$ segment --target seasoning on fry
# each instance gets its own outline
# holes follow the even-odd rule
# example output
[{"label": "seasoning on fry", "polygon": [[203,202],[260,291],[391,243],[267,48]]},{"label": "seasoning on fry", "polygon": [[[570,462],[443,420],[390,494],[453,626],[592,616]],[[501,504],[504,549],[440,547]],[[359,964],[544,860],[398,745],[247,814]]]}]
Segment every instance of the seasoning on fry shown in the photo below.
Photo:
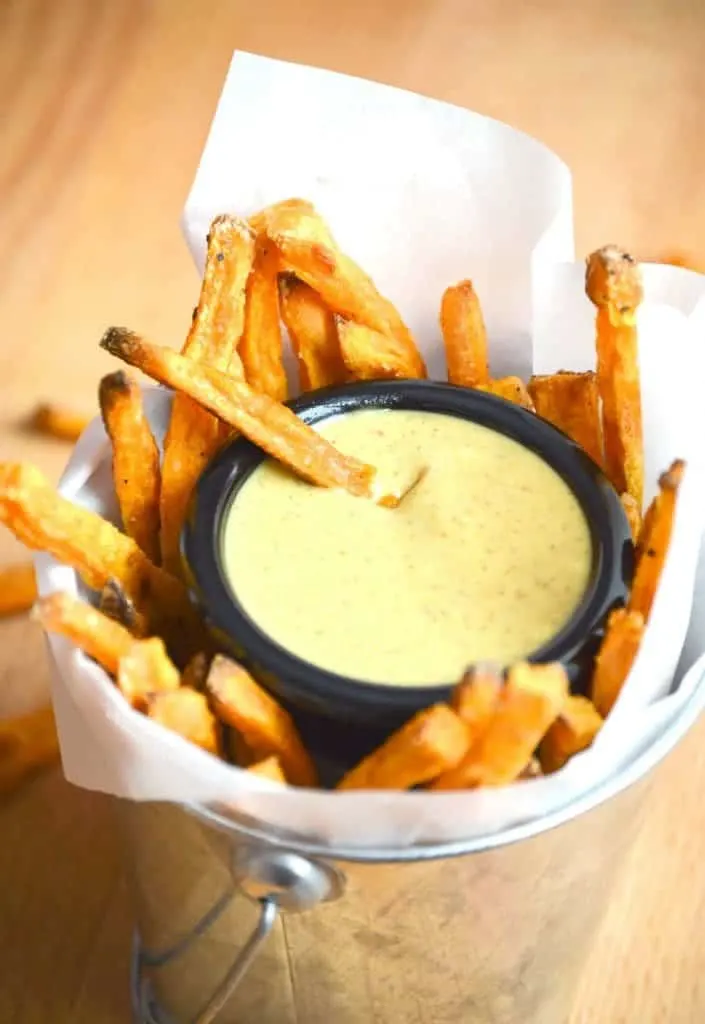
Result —
[{"label": "seasoning on fry", "polygon": [[171,350],[147,343],[131,331],[112,327],[101,340],[101,347],[165,384],[188,394],[304,479],[322,486],[341,487],[358,496],[370,496],[375,471],[372,467],[339,452],[285,406],[270,399],[267,395],[253,391],[247,384],[205,366],[196,365]]},{"label": "seasoning on fry", "polygon": [[374,330],[366,325],[354,322],[336,314],[335,321],[341,352],[349,379],[356,381],[415,378],[419,376],[417,361],[410,357],[408,347],[400,343],[397,337]]},{"label": "seasoning on fry", "polygon": [[[226,214],[213,220],[209,234],[205,270],[199,300],[182,353],[187,360],[208,365],[240,378],[244,375],[237,350],[244,330],[246,287],[254,258],[255,236],[246,223]],[[221,425],[211,413],[187,394],[176,393],[164,445],[160,507],[162,565],[175,576],[180,574],[180,535],[191,493],[198,478],[223,441]]]},{"label": "seasoning on fry", "polygon": [[592,702],[587,697],[570,695],[561,712],[549,729],[540,746],[540,762],[544,771],[549,773],[559,770],[571,757],[591,746],[604,721]]},{"label": "seasoning on fry", "polygon": [[99,606],[100,612],[124,626],[135,637],[140,638],[146,636],[148,632],[148,624],[146,618],[136,610],[133,602],[129,599],[120,583],[115,578],[109,578],[101,592]]},{"label": "seasoning on fry", "polygon": [[621,608],[613,611],[609,617],[604,637],[596,657],[591,685],[591,698],[598,711],[605,719],[612,709],[628,676],[642,640],[645,626],[644,618],[641,612]]},{"label": "seasoning on fry", "polygon": [[457,766],[439,777],[432,785],[432,789],[457,789],[506,785],[517,779],[530,761],[538,745],[564,707],[569,694],[568,679],[561,664],[537,665],[518,663],[510,669],[494,715],[488,727]]},{"label": "seasoning on fry", "polygon": [[208,706],[208,702],[204,695],[183,686],[176,690],[155,693],[147,699],[146,713],[149,718],[176,733],[200,748],[217,756],[220,752],[220,733],[217,721]]},{"label": "seasoning on fry", "polygon": [[121,370],[103,377],[99,387],[99,401],[104,425],[112,445],[113,482],[125,531],[155,564],[160,563],[160,512],[159,508],[161,480],[160,453],[144,411],[141,390],[137,382]]},{"label": "seasoning on fry", "polygon": [[580,373],[560,371],[554,374],[533,376],[529,381],[528,390],[538,416],[548,421],[572,439],[600,466],[603,461],[598,389],[596,374],[591,371]]},{"label": "seasoning on fry", "polygon": [[89,424],[91,418],[73,410],[50,403],[43,403],[36,408],[30,419],[30,426],[35,431],[60,440],[75,442],[81,435]]},{"label": "seasoning on fry", "polygon": [[360,763],[345,775],[338,785],[338,790],[387,789],[409,789],[421,785],[454,768],[466,754],[471,739],[469,728],[451,708],[442,704],[437,704],[417,714]]},{"label": "seasoning on fry", "polygon": [[311,204],[300,200],[290,200],[269,207],[250,221],[276,244],[285,267],[317,291],[331,310],[352,321],[368,327],[383,334],[394,336],[405,352],[413,377],[426,377],[426,369],[409,331],[392,303],[380,295],[371,279],[349,258],[338,249],[327,228]]},{"label": "seasoning on fry", "polygon": [[16,615],[29,611],[37,599],[36,581],[34,567],[31,562],[16,564],[0,569],[0,617],[7,617]]},{"label": "seasoning on fry", "polygon": [[286,785],[287,781],[278,758],[273,755],[263,760],[249,766],[247,769],[250,773],[264,779]]},{"label": "seasoning on fry", "polygon": [[449,383],[460,386],[473,387],[489,384],[487,335],[479,299],[470,280],[464,280],[447,288],[442,297],[440,315],[440,323],[445,349]]},{"label": "seasoning on fry", "polygon": [[57,592],[39,600],[36,610],[36,615],[46,631],[63,635],[79,647],[112,675],[116,673],[120,660],[128,653],[135,642],[134,638],[126,628],[97,610],[87,603],[64,592]]},{"label": "seasoning on fry", "polygon": [[206,689],[215,713],[222,722],[236,730],[242,735],[255,758],[277,757],[290,784],[301,786],[316,786],[317,774],[313,763],[303,744],[291,717],[271,696],[256,683],[243,667],[222,656],[215,656],[206,683]]},{"label": "seasoning on fry", "polygon": [[648,620],[667,556],[673,529],[678,492],[686,465],[682,460],[675,460],[667,472],[659,478],[659,493],[655,498],[645,520],[645,532],[639,543],[639,555],[636,567],[629,604],[630,610],[639,612]]},{"label": "seasoning on fry", "polygon": [[491,394],[518,405],[530,411],[534,411],[534,406],[526,386],[520,378],[513,376],[491,380],[485,385],[477,385],[477,390]]},{"label": "seasoning on fry", "polygon": [[309,286],[292,275],[281,275],[279,283],[281,315],[289,336],[298,365],[300,390],[304,392],[344,383],[348,378],[348,372],[343,359],[334,316],[317,293]]},{"label": "seasoning on fry", "polygon": [[0,519],[27,547],[44,551],[75,569],[88,587],[99,592],[112,577],[118,581],[139,612],[147,616],[151,630],[164,636],[178,661],[185,660],[206,643],[207,633],[182,584],[152,564],[136,543],[94,512],[68,501],[50,486],[41,472],[30,464],[0,462]]},{"label": "seasoning on fry", "polygon": [[277,401],[286,401],[288,394],[288,385],[282,357],[282,342],[280,324],[278,279],[279,260],[275,247],[263,237],[257,241],[254,263],[247,285],[245,325],[238,351],[243,365],[245,379],[254,390],[263,392]]},{"label": "seasoning on fry", "polygon": [[120,657],[117,669],[116,680],[118,688],[129,704],[142,712],[148,708],[150,698],[155,694],[177,690],[181,683],[179,672],[168,657],[163,641],[158,636],[146,639],[133,641],[128,650]]},{"label": "seasoning on fry", "polygon": [[59,757],[59,747],[53,711],[50,706],[45,706],[36,711],[18,717],[0,720],[0,794],[6,796],[18,789],[24,782],[41,770],[55,763]]},{"label": "seasoning on fry", "polygon": [[635,259],[611,244],[593,253],[587,260],[586,293],[597,309],[596,322],[597,377],[602,408],[605,468],[608,476],[619,493],[627,492],[642,507],[644,466],[640,385],[636,320],[636,312],[643,299],[643,288],[640,269]]}]

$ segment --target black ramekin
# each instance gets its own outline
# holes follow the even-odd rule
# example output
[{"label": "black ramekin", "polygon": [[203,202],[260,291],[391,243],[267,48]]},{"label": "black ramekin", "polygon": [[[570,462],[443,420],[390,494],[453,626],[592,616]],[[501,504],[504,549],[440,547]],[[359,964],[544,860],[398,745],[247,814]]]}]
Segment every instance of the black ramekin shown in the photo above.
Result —
[{"label": "black ramekin", "polygon": [[[422,708],[447,698],[455,680],[439,680],[438,685],[425,687],[374,684],[340,676],[312,665],[279,646],[248,616],[224,574],[221,557],[221,534],[225,516],[238,491],[266,455],[246,439],[237,439],[220,453],[204,472],[195,490],[182,538],[182,555],[191,589],[220,647],[245,663],[259,681],[294,713],[308,739],[340,764],[353,759]],[[342,413],[371,408],[421,410],[447,414],[470,420],[511,437],[543,458],[568,484],[581,506],[591,531],[593,554],[592,570],[585,596],[567,624],[550,642],[530,656],[531,662],[561,661],[568,671],[574,692],[582,691],[609,611],[625,601],[633,570],[633,548],[628,523],[616,492],[593,461],[569,438],[542,419],[512,403],[479,391],[424,380],[362,383],[314,392],[288,404],[302,419],[311,424]]]}]

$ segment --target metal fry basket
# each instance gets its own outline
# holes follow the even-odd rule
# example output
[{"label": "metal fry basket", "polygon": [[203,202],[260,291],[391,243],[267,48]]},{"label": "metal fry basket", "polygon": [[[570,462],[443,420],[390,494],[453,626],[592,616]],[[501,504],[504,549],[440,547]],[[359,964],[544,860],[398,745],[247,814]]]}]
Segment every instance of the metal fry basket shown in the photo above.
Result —
[{"label": "metal fry basket", "polygon": [[140,1024],[464,1024],[566,1024],[579,975],[626,854],[633,843],[654,771],[687,732],[705,705],[705,677],[654,743],[622,771],[573,804],[539,822],[463,843],[370,851],[322,847],[278,834],[253,821],[220,816],[200,807],[117,801],[117,812],[126,843],[137,917],[133,975],[134,1020]]}]

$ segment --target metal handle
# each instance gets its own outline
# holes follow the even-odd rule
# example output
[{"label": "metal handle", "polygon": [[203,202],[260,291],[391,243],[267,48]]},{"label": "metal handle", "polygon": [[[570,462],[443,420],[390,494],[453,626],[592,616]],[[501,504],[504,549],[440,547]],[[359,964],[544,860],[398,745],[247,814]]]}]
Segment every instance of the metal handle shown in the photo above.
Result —
[{"label": "metal handle", "polygon": [[140,966],[156,969],[171,963],[191,948],[195,942],[217,922],[238,892],[252,899],[260,908],[257,924],[214,993],[191,1024],[211,1024],[234,993],[275,924],[281,910],[292,913],[308,910],[319,903],[334,900],[344,892],[344,877],[332,864],[311,859],[280,849],[237,844],[232,863],[233,887],[219,898],[187,935],[167,950],[158,953],[143,951],[140,957]]},{"label": "metal handle", "polygon": [[193,1024],[212,1024],[219,1012],[230,998],[250,966],[259,949],[270,933],[277,919],[279,911],[277,904],[271,899],[261,900],[261,911],[256,927],[230,968],[224,979],[205,1007],[195,1020]]}]

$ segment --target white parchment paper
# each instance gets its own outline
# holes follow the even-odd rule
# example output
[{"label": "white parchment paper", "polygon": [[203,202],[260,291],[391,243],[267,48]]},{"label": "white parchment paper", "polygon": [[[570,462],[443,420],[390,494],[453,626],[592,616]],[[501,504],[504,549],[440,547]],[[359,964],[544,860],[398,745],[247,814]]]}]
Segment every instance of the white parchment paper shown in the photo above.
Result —
[{"label": "white parchment paper", "polygon": [[[593,312],[583,293],[583,263],[573,261],[571,175],[558,158],[535,140],[480,115],[399,90],[319,70],[236,53],[184,214],[185,235],[200,270],[204,259],[206,231],[213,216],[226,210],[246,216],[270,202],[299,195],[314,202],[329,222],[338,243],[372,275],[382,292],[395,301],[418,341],[433,376],[445,377],[437,320],[441,293],[449,283],[470,275],[480,295],[489,331],[493,374],[541,372],[594,367]],[[57,666],[54,693],[65,774],[75,784],[129,798],[226,805],[280,827],[335,845],[374,847],[437,842],[487,834],[556,810],[632,760],[677,711],[682,694],[671,692],[677,664],[680,679],[705,649],[705,564],[696,603],[698,614],[688,630],[705,505],[705,472],[699,448],[703,434],[705,403],[699,397],[705,317],[705,277],[679,268],[645,267],[646,300],[639,317],[648,497],[655,491],[658,474],[677,456],[688,460],[671,550],[644,643],[619,702],[595,745],[554,776],[496,790],[456,793],[334,793],[278,789],[204,753],[130,709],[102,671],[60,637],[48,640]],[[65,494],[114,515],[107,442],[97,421],[78,443],[61,485]],[[76,574],[41,555],[37,560],[40,592],[78,589]],[[146,395],[150,419],[161,432],[168,416],[169,394],[154,388]]]}]

